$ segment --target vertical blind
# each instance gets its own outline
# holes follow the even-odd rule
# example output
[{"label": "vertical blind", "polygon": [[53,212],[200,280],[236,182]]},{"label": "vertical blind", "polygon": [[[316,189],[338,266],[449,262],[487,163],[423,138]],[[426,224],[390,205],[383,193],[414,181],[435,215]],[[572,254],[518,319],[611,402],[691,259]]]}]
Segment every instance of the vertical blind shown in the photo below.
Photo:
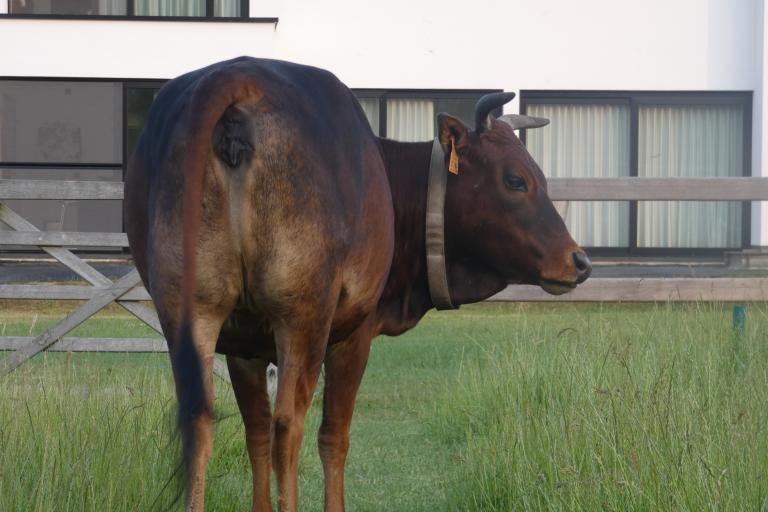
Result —
[{"label": "vertical blind", "polygon": [[[630,175],[630,152],[629,107],[624,105],[586,104],[573,105],[553,104],[529,105],[528,111],[530,115],[549,118],[552,124],[540,129],[530,130],[526,133],[528,149],[548,177],[624,177]],[[590,247],[627,247],[629,240],[629,202],[573,202],[556,204],[573,237],[580,245]]]},{"label": "vertical blind", "polygon": [[240,16],[240,0],[214,0],[214,11],[213,15],[216,17],[235,17]]},{"label": "vertical blind", "polygon": [[408,99],[387,99],[387,137],[401,141],[409,142],[426,141],[434,138],[434,105],[432,100]]},{"label": "vertical blind", "polygon": [[[741,175],[743,167],[743,115],[741,106],[649,106],[639,108],[638,175],[642,177],[724,177]],[[737,202],[648,202],[638,203],[638,247],[739,247],[741,240],[741,204]]]},{"label": "vertical blind", "polygon": [[136,0],[135,5],[135,14],[139,16],[205,16],[205,0]]}]

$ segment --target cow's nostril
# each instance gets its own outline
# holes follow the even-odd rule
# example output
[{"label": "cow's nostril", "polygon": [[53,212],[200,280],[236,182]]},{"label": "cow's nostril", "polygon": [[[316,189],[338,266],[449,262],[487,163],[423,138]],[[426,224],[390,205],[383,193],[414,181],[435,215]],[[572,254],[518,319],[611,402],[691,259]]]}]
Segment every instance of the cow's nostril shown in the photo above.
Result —
[{"label": "cow's nostril", "polygon": [[591,273],[592,265],[590,260],[585,253],[581,252],[573,252],[572,255],[577,273],[578,277],[578,283],[582,282],[588,278]]}]

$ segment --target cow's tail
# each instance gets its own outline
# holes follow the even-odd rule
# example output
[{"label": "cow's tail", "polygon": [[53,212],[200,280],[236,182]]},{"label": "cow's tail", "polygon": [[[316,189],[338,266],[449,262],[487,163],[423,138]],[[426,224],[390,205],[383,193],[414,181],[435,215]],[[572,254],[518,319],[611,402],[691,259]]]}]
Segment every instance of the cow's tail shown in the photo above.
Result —
[{"label": "cow's tail", "polygon": [[[213,152],[221,157],[222,151],[215,149],[224,143],[223,153],[227,155],[227,147],[241,158],[244,150],[238,146],[237,141],[214,141],[214,132],[220,132],[216,126],[229,108],[242,102],[258,101],[262,94],[254,80],[236,69],[224,68],[213,71],[198,81],[190,101],[183,130],[179,139],[185,141],[183,163],[182,225],[183,243],[181,298],[181,314],[178,336],[172,354],[174,373],[179,404],[177,420],[182,442],[183,465],[189,490],[189,478],[199,445],[196,438],[196,420],[204,415],[212,416],[213,412],[207,399],[203,365],[194,338],[193,312],[197,277],[197,248],[202,215],[202,202],[206,168]],[[218,138],[226,137],[225,133]]]}]

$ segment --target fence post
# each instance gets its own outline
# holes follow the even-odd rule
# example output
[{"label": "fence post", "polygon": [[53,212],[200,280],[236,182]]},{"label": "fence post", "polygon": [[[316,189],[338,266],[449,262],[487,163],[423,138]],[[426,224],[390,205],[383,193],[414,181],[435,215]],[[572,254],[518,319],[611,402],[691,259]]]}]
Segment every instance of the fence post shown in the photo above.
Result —
[{"label": "fence post", "polygon": [[746,314],[744,306],[736,303],[733,307],[732,320],[732,325],[734,334],[739,338],[743,337],[745,332],[746,324]]}]

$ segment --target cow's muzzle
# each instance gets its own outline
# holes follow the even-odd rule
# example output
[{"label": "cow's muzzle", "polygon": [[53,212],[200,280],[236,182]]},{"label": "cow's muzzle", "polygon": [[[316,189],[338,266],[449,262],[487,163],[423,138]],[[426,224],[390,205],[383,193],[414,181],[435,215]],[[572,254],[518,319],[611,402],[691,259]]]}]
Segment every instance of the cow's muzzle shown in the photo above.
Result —
[{"label": "cow's muzzle", "polygon": [[572,256],[577,277],[576,280],[576,284],[579,284],[583,282],[591,275],[592,269],[592,265],[588,256],[582,251],[574,251]]},{"label": "cow's muzzle", "polygon": [[584,282],[591,275],[592,269],[591,261],[583,251],[579,250],[571,253],[574,274],[572,279],[542,279],[538,285],[548,293],[554,295],[560,295],[572,291],[579,284]]}]

